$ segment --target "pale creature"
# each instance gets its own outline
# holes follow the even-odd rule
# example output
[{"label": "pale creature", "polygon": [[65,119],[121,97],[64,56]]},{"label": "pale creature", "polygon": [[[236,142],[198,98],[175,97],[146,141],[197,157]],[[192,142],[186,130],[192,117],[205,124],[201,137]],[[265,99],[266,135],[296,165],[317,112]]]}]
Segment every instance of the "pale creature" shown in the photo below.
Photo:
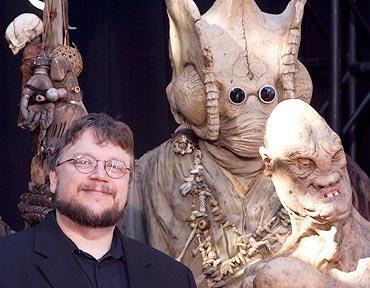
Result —
[{"label": "pale creature", "polygon": [[248,264],[270,256],[279,249],[289,230],[288,218],[275,195],[271,181],[263,175],[258,149],[262,145],[266,119],[279,101],[295,97],[310,102],[312,85],[309,74],[297,58],[300,41],[300,29],[305,0],[291,0],[284,12],[278,15],[263,13],[253,0],[217,0],[205,14],[201,15],[193,0],[166,1],[170,22],[170,53],[173,75],[172,80],[166,90],[172,112],[182,129],[175,133],[173,141],[168,141],[142,157],[137,163],[130,191],[125,230],[129,235],[139,238],[142,233],[150,244],[188,265],[195,275],[198,287],[240,287],[243,271]]},{"label": "pale creature", "polygon": [[310,272],[314,268],[323,274],[321,287],[349,288],[370,287],[370,223],[363,218],[352,205],[352,190],[346,164],[346,157],[339,136],[331,130],[324,120],[312,107],[300,100],[288,100],[281,103],[276,107],[267,121],[266,128],[265,145],[259,149],[266,167],[265,172],[271,178],[283,207],[288,211],[292,227],[292,233],[287,240],[277,255],[286,257],[265,266],[257,276],[254,282],[255,287],[266,287],[258,284],[279,274],[284,275],[270,287],[320,287],[305,276],[303,283],[307,286],[298,286],[299,281],[291,281],[297,278],[289,273],[284,273],[285,267],[294,264],[297,274],[302,275],[306,273],[307,264],[311,265]]}]

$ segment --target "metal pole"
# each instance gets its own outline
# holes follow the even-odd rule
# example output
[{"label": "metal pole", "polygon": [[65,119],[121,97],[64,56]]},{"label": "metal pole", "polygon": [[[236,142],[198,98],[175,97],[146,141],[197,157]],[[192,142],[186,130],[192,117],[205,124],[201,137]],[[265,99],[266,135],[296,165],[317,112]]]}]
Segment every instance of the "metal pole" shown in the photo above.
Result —
[{"label": "metal pole", "polygon": [[333,130],[340,134],[341,130],[341,60],[340,37],[340,0],[331,0],[331,53],[331,72],[330,95],[330,105],[329,122]]},{"label": "metal pole", "polygon": [[369,25],[367,20],[362,14],[360,10],[356,5],[356,0],[348,0],[347,3],[348,1],[351,10],[357,18],[362,25],[365,30],[366,30],[369,35],[370,33],[370,25]]},{"label": "metal pole", "polygon": [[[349,43],[348,42],[349,48],[349,64],[357,62],[356,47],[356,18],[353,12],[354,11],[350,11],[349,18],[349,35],[348,39]],[[357,98],[356,100],[357,84],[357,75],[350,74],[348,90],[349,102],[349,112],[351,116],[356,110]],[[349,132],[350,140],[349,153],[353,160],[356,160],[356,152],[357,148],[356,137],[356,125],[354,124],[351,128]]]},{"label": "metal pole", "polygon": [[360,116],[361,114],[370,102],[370,92],[368,92],[368,93],[364,99],[361,102],[358,107],[355,111],[351,116],[349,120],[344,126],[343,131],[342,129],[342,134],[345,135],[350,129],[354,124]]}]

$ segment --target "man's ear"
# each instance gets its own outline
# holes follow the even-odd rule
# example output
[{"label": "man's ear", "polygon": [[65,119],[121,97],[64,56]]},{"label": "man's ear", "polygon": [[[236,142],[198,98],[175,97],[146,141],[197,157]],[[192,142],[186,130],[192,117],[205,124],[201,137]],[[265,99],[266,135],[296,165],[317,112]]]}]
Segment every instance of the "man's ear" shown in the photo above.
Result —
[{"label": "man's ear", "polygon": [[263,146],[262,145],[259,149],[259,152],[265,166],[265,170],[264,171],[266,176],[271,176],[271,174],[272,160],[269,155],[268,150]]},{"label": "man's ear", "polygon": [[54,194],[56,190],[57,182],[57,176],[56,172],[51,170],[49,174],[50,186],[50,191]]}]

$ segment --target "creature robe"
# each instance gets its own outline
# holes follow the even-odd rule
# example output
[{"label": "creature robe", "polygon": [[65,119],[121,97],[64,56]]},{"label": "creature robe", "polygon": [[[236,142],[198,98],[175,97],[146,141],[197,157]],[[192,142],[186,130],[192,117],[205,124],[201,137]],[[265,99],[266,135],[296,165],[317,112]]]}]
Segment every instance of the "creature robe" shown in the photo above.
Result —
[{"label": "creature robe", "polygon": [[[192,230],[187,220],[190,214],[194,198],[189,194],[182,196],[180,192],[180,187],[184,182],[184,178],[189,176],[194,160],[194,153],[182,155],[174,153],[171,147],[171,142],[167,141],[153,150],[147,153],[136,162],[134,176],[131,185],[125,225],[126,235],[144,240],[148,240],[149,244],[175,258],[179,256]],[[245,196],[238,190],[242,188],[238,182],[225,170],[221,167],[207,150],[202,140],[198,145],[202,153],[203,176],[224,214],[244,235],[251,233],[276,215],[281,207],[280,203],[269,178],[265,177],[261,170]],[[238,234],[231,229],[227,231],[220,226],[211,216],[208,234],[212,238],[218,257],[225,260],[238,253],[237,248]],[[199,242],[194,236],[181,261],[191,268],[196,279],[198,287],[208,287],[202,268],[202,255],[197,249]],[[239,287],[244,267],[242,266],[230,275],[225,282],[226,287]],[[264,255],[258,254],[250,259],[255,261],[276,251],[281,244],[280,242],[275,242],[275,246]],[[210,211],[212,207],[207,205],[207,214],[211,215]],[[142,204],[142,212],[137,210]]]}]

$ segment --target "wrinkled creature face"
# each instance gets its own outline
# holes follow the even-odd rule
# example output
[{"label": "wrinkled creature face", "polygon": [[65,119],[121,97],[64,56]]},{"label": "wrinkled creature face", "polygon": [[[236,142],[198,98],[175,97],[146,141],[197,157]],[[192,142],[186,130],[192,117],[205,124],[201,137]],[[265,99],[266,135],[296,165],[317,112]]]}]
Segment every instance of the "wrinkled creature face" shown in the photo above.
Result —
[{"label": "wrinkled creature face", "polygon": [[[257,43],[250,44],[247,49],[246,43],[257,37],[250,31],[231,31],[234,33],[225,33],[225,29],[217,25],[205,26],[208,34],[207,39],[211,47],[215,48],[215,55],[213,55],[213,71],[217,88],[219,92],[219,103],[220,127],[219,136],[215,144],[226,148],[239,156],[253,158],[258,157],[258,149],[263,143],[263,137],[267,119],[283,94],[279,77],[278,54],[280,39],[280,34],[269,38],[268,45],[257,47]],[[192,121],[193,129],[198,135],[202,135],[198,130],[204,129],[206,121],[206,102],[205,87],[198,66],[187,64],[184,70],[180,73],[167,90],[168,94],[173,94],[178,105],[177,110],[185,118]],[[247,33],[251,34],[247,40],[241,40]],[[226,31],[233,29],[228,27]],[[260,35],[266,34],[260,31]]]},{"label": "wrinkled creature face", "polygon": [[300,28],[305,0],[291,0],[282,14],[272,15],[261,11],[254,0],[216,0],[210,9],[202,15],[192,0],[166,0],[170,23],[170,52],[173,75],[172,80],[167,89],[167,96],[176,121],[180,124],[193,130],[201,139],[213,141],[214,145],[226,148],[238,156],[254,158],[258,157],[258,148],[262,145],[266,120],[278,102],[288,98],[300,98],[309,101],[311,96],[311,80],[307,72],[297,59],[300,40]]},{"label": "wrinkled creature face", "polygon": [[[279,197],[284,207],[300,217],[310,216],[318,223],[334,222],[346,218],[352,206],[351,202],[352,190],[346,166],[346,157],[340,139],[314,110],[305,103],[302,108],[291,105],[290,109],[298,109],[298,112],[289,114],[289,109],[281,109],[269,119],[276,122],[267,126],[266,136],[267,148],[260,148],[261,154],[265,161],[267,168],[267,173],[270,175]],[[278,117],[286,117],[281,122]],[[276,123],[284,125],[279,128]],[[298,100],[286,100],[290,101],[300,101]],[[275,128],[274,132],[269,130]]]},{"label": "wrinkled creature face", "polygon": [[220,113],[225,115],[221,122],[219,139],[214,144],[225,147],[236,155],[253,158],[258,157],[258,149],[263,143],[263,137],[265,130],[265,124],[271,112],[278,102],[278,94],[276,82],[272,79],[267,79],[258,83],[240,83],[240,85],[229,85],[224,98],[220,102]]},{"label": "wrinkled creature face", "polygon": [[286,152],[283,157],[275,158],[272,171],[272,179],[279,197],[284,206],[298,214],[303,215],[307,214],[321,222],[321,218],[328,221],[338,220],[342,217],[346,216],[351,205],[351,187],[349,178],[346,167],[346,160],[343,148],[338,141],[332,141],[332,143],[310,143],[312,149],[307,149],[306,145],[297,146]]},{"label": "wrinkled creature face", "polygon": [[[254,10],[254,3],[243,1],[233,2],[233,10],[229,11],[230,17],[221,22],[217,18],[220,12],[214,7],[202,16],[206,22],[203,29],[207,29],[207,39],[209,44],[213,49],[213,67],[220,93],[219,103],[220,123],[220,129],[219,138],[215,144],[226,148],[237,155],[244,157],[258,157],[258,148],[262,145],[266,122],[268,117],[283,95],[280,79],[279,68],[279,52],[285,30],[281,28],[274,31],[268,30],[259,16],[259,12]],[[247,15],[237,15],[238,11],[241,11]]]}]

